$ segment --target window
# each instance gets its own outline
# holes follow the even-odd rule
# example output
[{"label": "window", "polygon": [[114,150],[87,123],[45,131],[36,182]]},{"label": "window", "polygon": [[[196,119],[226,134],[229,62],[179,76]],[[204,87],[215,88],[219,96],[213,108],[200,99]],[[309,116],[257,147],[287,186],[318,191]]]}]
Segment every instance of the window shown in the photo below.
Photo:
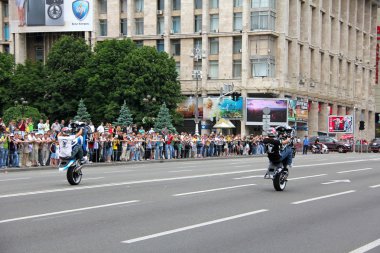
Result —
[{"label": "window", "polygon": [[136,41],[133,42],[137,45],[135,46],[139,48],[143,47],[143,40],[138,40]]},{"label": "window", "polygon": [[264,56],[271,55],[275,55],[275,52],[274,52],[276,48],[275,43],[275,39],[271,36],[254,36],[250,42],[251,50],[251,54],[254,55],[260,55]]},{"label": "window", "polygon": [[164,23],[164,17],[158,17],[157,20],[157,34],[164,34],[165,30]]},{"label": "window", "polygon": [[165,5],[164,4],[165,0],[158,0],[157,4],[157,8],[158,10],[162,10],[163,12],[164,8]]},{"label": "window", "polygon": [[99,0],[99,13],[102,14],[106,14],[107,12],[107,0]]},{"label": "window", "polygon": [[102,19],[102,20],[99,21],[100,27],[100,36],[107,36],[107,20]]},{"label": "window", "polygon": [[135,0],[135,12],[140,13],[138,12],[143,12],[144,10],[144,0]]},{"label": "window", "polygon": [[202,50],[202,39],[194,39],[194,48],[198,48],[198,49]]},{"label": "window", "polygon": [[202,60],[197,60],[199,61],[194,61],[194,70],[200,70],[201,72],[202,68]]},{"label": "window", "polygon": [[275,9],[276,7],[276,0],[251,0],[251,8],[271,8]]},{"label": "window", "polygon": [[233,53],[236,54],[241,53],[240,50],[241,52],[242,44],[242,38],[240,37],[233,37]]},{"label": "window", "polygon": [[181,0],[172,0],[172,9],[175,10],[180,10],[181,8]]},{"label": "window", "polygon": [[9,7],[7,6],[9,6],[7,2],[3,2],[3,16],[5,17],[9,17]]},{"label": "window", "polygon": [[274,57],[270,56],[256,56],[251,59],[252,67],[252,76],[255,77],[274,77],[275,73],[275,62]]},{"label": "window", "polygon": [[194,28],[194,32],[201,32],[202,30],[202,15],[195,15],[194,21],[195,20]]},{"label": "window", "polygon": [[180,48],[181,48],[180,40],[172,40],[171,43],[171,51],[173,56],[179,56],[181,52]]},{"label": "window", "polygon": [[144,19],[142,18],[136,18],[135,21],[135,33],[136,35],[140,35],[144,34]]},{"label": "window", "polygon": [[156,46],[158,52],[163,52],[164,50],[164,40],[157,40],[156,45]]},{"label": "window", "polygon": [[202,9],[202,0],[195,0],[194,5],[195,3],[195,9]]},{"label": "window", "polygon": [[234,60],[233,63],[233,78],[239,78],[241,77],[242,67],[242,61],[240,60]]},{"label": "window", "polygon": [[209,78],[212,79],[217,79],[219,74],[218,71],[219,73],[218,69],[219,69],[218,61],[209,61]]},{"label": "window", "polygon": [[234,7],[242,7],[242,6],[243,2],[242,4],[243,0],[234,0]]},{"label": "window", "polygon": [[180,33],[181,31],[181,23],[180,16],[176,16],[172,17],[172,32],[175,33]]},{"label": "window", "polygon": [[256,12],[251,12],[251,30],[275,30],[275,26],[276,14],[272,11],[254,11]]},{"label": "window", "polygon": [[127,13],[127,0],[120,0],[120,7],[121,13]]},{"label": "window", "polygon": [[180,75],[180,62],[176,62],[176,71],[178,75],[179,78]]},{"label": "window", "polygon": [[4,23],[4,39],[5,41],[9,41],[10,39],[9,27],[9,23]]},{"label": "window", "polygon": [[121,19],[120,24],[120,30],[121,28],[120,33],[120,34],[125,35],[127,35],[127,19]]},{"label": "window", "polygon": [[215,55],[219,53],[219,39],[217,38],[211,38],[210,41],[210,55]]},{"label": "window", "polygon": [[218,32],[219,30],[219,15],[210,15],[210,31],[214,32]]},{"label": "window", "polygon": [[233,27],[234,31],[241,31],[242,29],[242,13],[234,13],[233,22]]},{"label": "window", "polygon": [[44,51],[42,47],[36,47],[35,50],[35,60],[38,61],[43,61],[44,59]]},{"label": "window", "polygon": [[219,8],[219,0],[209,0],[210,2],[209,3],[210,9],[215,9]]}]

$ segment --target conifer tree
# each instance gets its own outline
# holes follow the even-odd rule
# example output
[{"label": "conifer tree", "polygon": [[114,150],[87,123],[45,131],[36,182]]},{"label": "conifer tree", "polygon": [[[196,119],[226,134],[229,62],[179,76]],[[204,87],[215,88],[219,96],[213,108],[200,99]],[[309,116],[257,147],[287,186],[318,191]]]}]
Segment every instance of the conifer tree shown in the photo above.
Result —
[{"label": "conifer tree", "polygon": [[124,102],[121,108],[119,116],[116,122],[113,123],[117,126],[119,126],[126,127],[132,125],[133,123],[132,115],[129,109],[126,104],[125,99]]},{"label": "conifer tree", "polygon": [[83,99],[81,99],[79,103],[78,108],[77,114],[74,118],[75,121],[80,121],[89,122],[91,121],[91,117],[89,113],[88,114],[87,109],[84,103]]},{"label": "conifer tree", "polygon": [[171,116],[169,112],[169,109],[167,108],[165,103],[163,103],[161,107],[157,117],[155,121],[155,126],[154,124],[155,131],[160,132],[166,127],[169,132],[175,133],[176,131],[176,130],[172,124],[172,121]]}]

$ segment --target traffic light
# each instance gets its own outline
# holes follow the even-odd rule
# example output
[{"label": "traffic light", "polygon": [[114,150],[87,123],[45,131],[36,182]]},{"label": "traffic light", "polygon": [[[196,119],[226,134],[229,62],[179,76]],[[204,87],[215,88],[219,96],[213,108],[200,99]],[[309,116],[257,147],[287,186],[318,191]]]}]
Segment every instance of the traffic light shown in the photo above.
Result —
[{"label": "traffic light", "polygon": [[240,97],[240,94],[238,92],[234,92],[233,94],[232,92],[232,97],[233,101],[238,101]]},{"label": "traffic light", "polygon": [[365,122],[364,121],[360,121],[359,124],[359,130],[364,130],[365,128]]}]

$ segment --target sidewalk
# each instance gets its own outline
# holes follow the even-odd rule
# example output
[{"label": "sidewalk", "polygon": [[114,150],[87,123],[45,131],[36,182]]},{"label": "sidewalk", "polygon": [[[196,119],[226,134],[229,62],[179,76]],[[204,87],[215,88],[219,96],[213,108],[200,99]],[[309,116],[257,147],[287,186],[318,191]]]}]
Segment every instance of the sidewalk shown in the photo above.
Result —
[{"label": "sidewalk", "polygon": [[[108,163],[104,162],[94,163],[89,163],[85,164],[85,167],[100,167],[105,166],[103,167],[116,166],[124,166],[140,164],[156,163],[160,163],[183,162],[190,162],[188,161],[199,162],[213,160],[222,160],[252,158],[265,157],[268,155],[264,154],[265,155],[243,155],[237,156],[217,157],[195,158],[168,159],[160,160],[150,160],[132,161],[124,162],[126,161],[118,162],[114,162]],[[0,169],[0,173],[16,172],[23,171],[32,171],[51,170],[58,169],[57,167],[49,166],[41,166],[37,167],[27,167],[17,168],[11,167],[13,168]]]}]

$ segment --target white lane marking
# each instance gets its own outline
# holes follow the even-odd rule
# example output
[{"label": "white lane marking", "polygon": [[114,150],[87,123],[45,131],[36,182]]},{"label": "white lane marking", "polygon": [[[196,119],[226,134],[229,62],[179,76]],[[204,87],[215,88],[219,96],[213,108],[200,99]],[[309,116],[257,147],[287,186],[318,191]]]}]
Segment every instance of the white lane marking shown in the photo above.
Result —
[{"label": "white lane marking", "polygon": [[229,189],[240,188],[244,187],[253,186],[257,184],[247,184],[245,185],[241,185],[229,187],[219,188],[212,189],[200,191],[191,192],[185,193],[175,194],[172,196],[182,196],[196,194],[210,192],[225,190]]},{"label": "white lane marking", "polygon": [[248,165],[244,165],[232,166],[235,168],[246,167],[250,167],[253,165],[251,164],[246,164]]},{"label": "white lane marking", "polygon": [[327,195],[314,198],[304,200],[300,201],[297,201],[290,204],[300,204],[313,201],[323,199],[337,196],[351,193],[356,192],[355,190],[349,190],[351,191],[347,191],[339,193]]},{"label": "white lane marking", "polygon": [[380,246],[380,239],[379,239],[377,240],[376,240],[372,242],[357,249],[350,252],[348,253],[364,253],[369,251],[379,246]]},{"label": "white lane marking", "polygon": [[297,167],[309,167],[318,166],[331,165],[338,164],[355,163],[362,162],[375,161],[380,160],[380,158],[375,158],[377,159],[364,159],[348,161],[335,162],[327,163],[314,164],[300,165],[293,166],[294,168]]},{"label": "white lane marking", "polygon": [[370,188],[376,188],[380,187],[380,185],[373,185],[375,186],[370,186]]},{"label": "white lane marking", "polygon": [[264,176],[262,175],[252,175],[254,176],[249,176],[245,177],[233,178],[236,180],[244,179],[255,178],[264,178]]},{"label": "white lane marking", "polygon": [[119,170],[117,171],[112,171],[102,172],[105,174],[119,173],[122,172],[131,172],[135,170]]},{"label": "white lane marking", "polygon": [[188,172],[193,170],[177,170],[175,171],[168,171],[171,173],[186,172]]},{"label": "white lane marking", "polygon": [[123,243],[128,243],[128,244],[146,240],[155,238],[163,236],[180,232],[193,229],[210,225],[219,223],[236,219],[244,217],[261,213],[268,211],[270,211],[266,209],[263,209],[255,211],[241,214],[223,218],[215,220],[197,224],[180,228],[166,231],[154,234],[136,238],[120,242]]},{"label": "white lane marking", "polygon": [[32,179],[29,177],[25,177],[23,178],[19,178],[5,179],[0,180],[0,182],[10,181],[23,180]]},{"label": "white lane marking", "polygon": [[329,182],[322,183],[320,184],[326,185],[338,183],[348,183],[352,182],[348,179],[343,179],[345,180],[332,180]]},{"label": "white lane marking", "polygon": [[374,168],[362,168],[364,169],[360,169],[350,170],[337,172],[337,173],[342,174],[343,173],[347,173],[361,171],[371,170]]},{"label": "white lane marking", "polygon": [[288,179],[288,181],[297,180],[309,178],[319,177],[323,176],[327,176],[329,174],[317,174],[319,175],[314,175],[301,177],[293,178]]},{"label": "white lane marking", "polygon": [[84,178],[85,182],[87,180],[93,180],[102,179],[105,177],[95,177],[93,178]]},{"label": "white lane marking", "polygon": [[210,177],[219,176],[229,175],[233,174],[248,173],[256,171],[261,171],[262,169],[257,170],[252,170],[240,171],[220,173],[206,174],[202,175],[186,176],[180,177],[166,178],[146,180],[134,181],[115,183],[104,184],[88,186],[72,187],[66,188],[62,188],[47,190],[36,191],[28,192],[24,192],[12,194],[0,195],[0,199],[3,198],[15,197],[32,195],[50,193],[59,192],[72,191],[76,191],[80,190],[100,188],[105,187],[120,186],[138,184],[146,183],[161,182],[179,180],[198,178]]},{"label": "white lane marking", "polygon": [[23,220],[32,219],[37,218],[50,216],[54,215],[65,214],[75,212],[83,211],[88,210],[101,208],[108,207],[123,205],[127,204],[141,202],[138,200],[133,200],[131,201],[117,202],[108,204],[93,206],[75,209],[66,210],[62,211],[47,213],[21,217],[3,220],[0,220],[0,224],[2,223],[6,223]]},{"label": "white lane marking", "polygon": [[198,167],[200,166],[192,165],[190,166],[186,166],[180,167],[181,169],[192,168]]}]

